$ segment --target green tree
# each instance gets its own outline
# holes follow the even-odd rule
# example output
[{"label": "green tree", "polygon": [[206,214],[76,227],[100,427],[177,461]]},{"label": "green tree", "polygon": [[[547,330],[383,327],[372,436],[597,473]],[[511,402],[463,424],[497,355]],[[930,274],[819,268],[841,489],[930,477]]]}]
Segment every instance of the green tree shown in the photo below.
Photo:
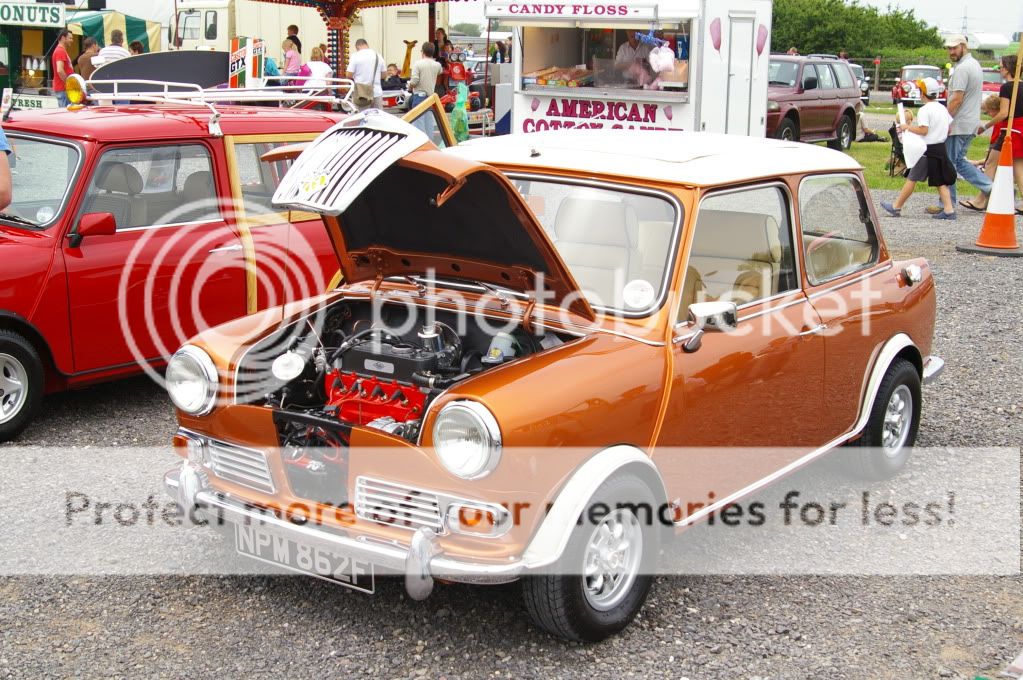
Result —
[{"label": "green tree", "polygon": [[845,49],[852,57],[874,55],[887,48],[910,49],[941,47],[940,38],[935,28],[916,18],[913,12],[890,7],[883,13],[876,8],[861,5],[855,0],[775,0],[773,13],[772,50],[779,52],[794,46],[803,54],[818,52],[835,53]]},{"label": "green tree", "polygon": [[452,33],[457,33],[472,37],[479,37],[481,34],[481,27],[477,24],[469,22],[464,22],[455,24],[450,27]]}]

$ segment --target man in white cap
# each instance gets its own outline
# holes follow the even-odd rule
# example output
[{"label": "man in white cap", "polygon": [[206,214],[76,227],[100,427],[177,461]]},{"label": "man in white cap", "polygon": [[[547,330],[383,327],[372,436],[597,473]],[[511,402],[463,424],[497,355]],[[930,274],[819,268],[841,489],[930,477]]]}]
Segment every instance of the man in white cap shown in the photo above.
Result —
[{"label": "man in white cap", "polygon": [[[983,76],[981,66],[970,54],[966,37],[962,35],[951,35],[944,43],[954,67],[948,82],[947,95],[947,108],[953,119],[946,143],[948,156],[960,177],[968,181],[984,194],[990,193],[992,180],[966,159],[966,153],[980,124]],[[954,206],[957,198],[956,188],[954,183],[951,187],[951,197]],[[933,214],[942,212],[942,207],[931,206],[926,211]]]}]

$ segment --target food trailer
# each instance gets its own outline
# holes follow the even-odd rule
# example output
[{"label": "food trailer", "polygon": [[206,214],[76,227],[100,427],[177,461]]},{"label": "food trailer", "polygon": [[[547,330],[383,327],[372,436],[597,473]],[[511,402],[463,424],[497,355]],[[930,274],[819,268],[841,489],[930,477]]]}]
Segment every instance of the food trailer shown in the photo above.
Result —
[{"label": "food trailer", "polygon": [[664,130],[695,130],[757,136],[765,135],[772,0],[669,0],[645,3],[580,0],[570,4],[486,0],[485,17],[513,29],[511,56],[514,67],[511,132],[531,132],[552,129],[581,128]]}]

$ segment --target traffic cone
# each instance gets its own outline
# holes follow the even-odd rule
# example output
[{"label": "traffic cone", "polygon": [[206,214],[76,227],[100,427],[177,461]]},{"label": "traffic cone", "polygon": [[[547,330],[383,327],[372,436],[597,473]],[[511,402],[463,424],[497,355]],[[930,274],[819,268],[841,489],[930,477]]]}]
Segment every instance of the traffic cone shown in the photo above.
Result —
[{"label": "traffic cone", "polygon": [[960,252],[977,253],[1007,257],[1023,257],[1023,250],[1017,241],[1015,229],[1014,190],[1012,147],[1011,134],[1017,134],[1009,127],[1000,151],[999,162],[993,180],[985,217],[981,230],[975,243],[959,245],[955,248]]}]

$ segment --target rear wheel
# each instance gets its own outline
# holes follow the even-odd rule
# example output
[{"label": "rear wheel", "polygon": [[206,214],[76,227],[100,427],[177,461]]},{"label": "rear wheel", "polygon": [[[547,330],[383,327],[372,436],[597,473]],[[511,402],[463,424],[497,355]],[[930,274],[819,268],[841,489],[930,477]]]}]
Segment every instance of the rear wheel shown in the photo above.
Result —
[{"label": "rear wheel", "polygon": [[882,480],[892,477],[903,469],[908,461],[918,431],[921,406],[921,385],[920,376],[915,366],[905,359],[896,359],[887,370],[881,382],[866,426],[861,437],[851,444],[848,461],[850,472],[858,477],[871,480]]},{"label": "rear wheel", "polygon": [[775,133],[775,138],[787,141],[799,141],[799,133],[798,128],[794,121],[790,118],[785,118],[780,123]]},{"label": "rear wheel", "polygon": [[24,337],[12,331],[0,330],[0,442],[10,440],[24,429],[41,407],[44,381],[44,372],[41,360],[33,345]]},{"label": "rear wheel", "polygon": [[534,623],[552,634],[569,640],[596,642],[624,629],[641,609],[651,586],[659,548],[656,501],[648,486],[638,478],[628,475],[607,481],[594,495],[580,517],[562,557],[550,573],[526,578],[522,584],[525,606]]},{"label": "rear wheel", "polygon": [[844,114],[839,120],[836,130],[836,138],[828,142],[829,148],[842,151],[848,150],[852,144],[854,122],[848,114]]}]

